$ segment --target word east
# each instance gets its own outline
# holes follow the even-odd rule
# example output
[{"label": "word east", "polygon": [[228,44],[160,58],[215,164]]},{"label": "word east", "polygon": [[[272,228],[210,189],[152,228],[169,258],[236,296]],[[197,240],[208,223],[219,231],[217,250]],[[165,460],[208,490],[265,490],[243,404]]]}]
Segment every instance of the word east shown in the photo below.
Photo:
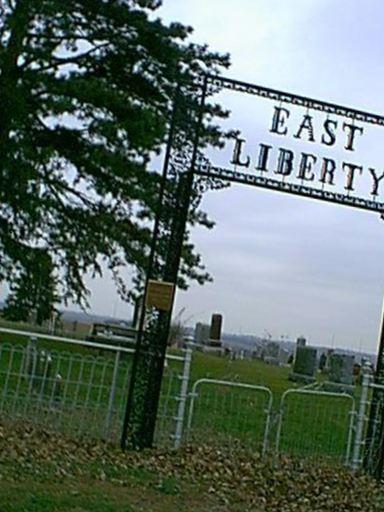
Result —
[{"label": "word east", "polygon": [[[336,175],[342,175],[345,190],[354,191],[358,180],[364,173],[363,166],[344,161],[340,164],[333,158],[320,157],[308,152],[302,152],[298,155],[291,150],[283,147],[278,148],[277,153],[271,145],[260,143],[256,155],[257,165],[253,168],[262,173],[270,173],[272,168],[273,174],[285,177],[292,175],[303,182],[313,182],[317,181],[324,185],[335,186]],[[332,119],[326,119],[323,125],[323,130],[317,141],[311,115],[305,114],[299,126],[293,127],[289,126],[290,111],[281,107],[275,107],[270,132],[282,136],[292,134],[294,138],[310,142],[317,142],[329,147],[333,146],[342,138],[343,149],[353,153],[363,133],[363,128],[345,121],[341,123]],[[236,138],[231,163],[240,167],[249,168],[251,164],[251,157],[245,152],[246,139]],[[384,172],[380,174],[374,168],[368,167],[368,172],[371,185],[371,196],[378,196],[381,182],[384,177]]]}]

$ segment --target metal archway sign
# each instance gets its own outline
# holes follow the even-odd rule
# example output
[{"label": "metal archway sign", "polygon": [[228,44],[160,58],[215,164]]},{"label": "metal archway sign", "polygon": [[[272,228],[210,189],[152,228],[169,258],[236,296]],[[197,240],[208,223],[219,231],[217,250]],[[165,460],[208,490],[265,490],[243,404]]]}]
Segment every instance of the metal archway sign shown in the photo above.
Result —
[{"label": "metal archway sign", "polygon": [[[146,289],[155,276],[170,285],[176,285],[191,196],[195,178],[205,178],[226,183],[238,183],[375,212],[384,216],[384,168],[380,168],[380,149],[378,129],[384,126],[383,116],[219,76],[204,75],[198,85],[200,110],[187,151],[175,150],[174,143],[177,133],[177,93],[175,99],[164,163],[158,215],[155,222]],[[153,307],[143,309],[140,320],[138,340],[133,366],[121,443],[124,450],[128,443],[137,449],[152,446],[165,355],[172,312],[172,305],[166,310]],[[245,121],[236,117],[236,106],[223,128],[234,134],[222,148],[202,152],[199,147],[206,97],[213,94],[222,94],[221,103],[230,108],[233,95],[252,98]],[[177,189],[172,205],[174,215],[168,222],[168,254],[162,263],[162,269],[155,268],[157,246],[162,220],[162,207],[170,171],[177,180]],[[376,381],[384,385],[384,333],[381,337],[376,372]],[[378,446],[383,446],[384,426],[376,430],[371,442]],[[372,409],[377,417],[378,397],[374,396]],[[372,432],[372,420],[369,426]]]}]

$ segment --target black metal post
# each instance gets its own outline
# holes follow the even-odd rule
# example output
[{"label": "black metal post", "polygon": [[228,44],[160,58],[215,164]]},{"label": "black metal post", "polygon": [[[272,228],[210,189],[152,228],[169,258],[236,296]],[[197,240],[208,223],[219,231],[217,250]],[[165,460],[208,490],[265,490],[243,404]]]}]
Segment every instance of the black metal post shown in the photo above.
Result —
[{"label": "black metal post", "polygon": [[[378,389],[374,389],[373,392],[367,432],[367,436],[368,446],[367,444],[364,460],[364,468],[376,478],[381,479],[383,475],[384,463],[384,392]],[[384,385],[384,302],[381,317],[381,327],[380,332],[379,347],[376,364],[375,379],[376,384]]]},{"label": "black metal post", "polygon": [[127,441],[129,417],[133,404],[133,388],[137,372],[137,364],[138,360],[136,356],[141,349],[144,327],[146,311],[145,304],[145,299],[148,287],[148,282],[152,275],[155,258],[163,207],[164,196],[171,154],[175,131],[178,102],[180,91],[180,84],[178,84],[175,94],[173,104],[168,137],[162,172],[162,176],[160,184],[159,195],[157,208],[153,230],[145,284],[142,306],[139,312],[138,332],[136,340],[135,354],[132,366],[130,383],[127,400],[121,439],[121,447],[123,451],[126,449]]},{"label": "black metal post", "polygon": [[[164,311],[154,308],[146,312],[144,306],[140,321],[140,328],[134,358],[125,415],[121,443],[122,450],[126,449],[128,437],[130,446],[134,449],[140,449],[151,447],[153,443],[165,356],[169,333],[173,304],[169,311]],[[180,176],[176,195],[169,239],[168,255],[166,259],[163,274],[163,280],[176,284],[189,208],[196,162],[207,88],[207,78],[205,78],[200,101],[200,109],[197,121],[193,145],[193,152],[189,169],[186,173]],[[154,228],[149,267],[146,282],[146,290],[152,272],[156,254],[156,248],[162,213],[162,207],[160,205]],[[173,117],[164,165],[161,194],[161,201],[163,201],[175,128],[175,118]]]},{"label": "black metal post", "polygon": [[[376,478],[381,479],[383,474],[384,464],[384,392],[374,388],[366,437],[369,443],[366,449],[364,460],[364,468]],[[375,384],[384,385],[384,302],[383,304],[379,343],[379,347],[376,365],[375,376]]]}]

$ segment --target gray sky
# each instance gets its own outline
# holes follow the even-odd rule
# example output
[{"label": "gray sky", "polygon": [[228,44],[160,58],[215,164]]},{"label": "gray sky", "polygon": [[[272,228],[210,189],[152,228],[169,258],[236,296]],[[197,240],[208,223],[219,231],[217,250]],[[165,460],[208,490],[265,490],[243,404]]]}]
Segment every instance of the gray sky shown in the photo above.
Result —
[{"label": "gray sky", "polygon": [[[193,284],[187,293],[177,293],[176,313],[185,306],[184,318],[191,324],[197,321],[208,321],[212,312],[222,312],[226,331],[261,335],[268,331],[274,336],[305,334],[312,343],[332,344],[357,349],[376,350],[378,329],[384,285],[384,222],[375,214],[234,184],[229,190],[207,193],[202,206],[218,224],[214,231],[195,229],[192,238],[216,282],[202,287]],[[242,80],[378,113],[384,113],[384,97],[382,93],[384,33],[382,29],[384,5],[381,0],[238,0],[165,0],[159,13],[166,21],[180,21],[194,26],[194,41],[210,44],[211,49],[230,53],[233,64],[227,75]],[[266,140],[274,104],[270,103],[257,114],[258,100],[253,98],[251,105],[237,99],[233,104],[236,127],[255,139],[255,145]],[[116,298],[110,278],[92,283],[92,311],[130,317],[130,309]],[[365,145],[356,157],[383,170],[384,158],[380,154],[383,144],[384,128],[368,127]],[[276,141],[274,145],[290,147],[291,140]],[[321,153],[323,148],[315,145],[313,153]]]},{"label": "gray sky", "polygon": [[[377,215],[241,186],[233,186],[230,190],[207,194],[203,206],[218,223],[214,232],[196,231],[193,238],[216,282],[204,287],[193,286],[189,292],[178,295],[178,305],[186,307],[186,316],[195,315],[194,320],[208,319],[212,309],[224,313],[226,330],[263,334],[264,329],[275,335],[286,334],[294,336],[304,332],[313,342],[330,343],[333,334],[337,345],[375,349],[384,282],[384,225]],[[239,79],[377,112],[383,112],[381,53],[384,43],[381,21],[384,7],[381,1],[337,0],[242,0],[235,2],[213,0],[175,1],[165,2],[163,11],[168,19],[178,19],[195,27],[195,40],[209,43],[212,48],[231,53],[233,65],[228,74]],[[243,117],[242,129],[250,124],[244,104],[244,110],[235,114]],[[266,117],[262,120],[261,143],[271,118]],[[383,147],[380,130],[375,128],[378,151]],[[374,158],[374,163],[380,165],[380,159]]]}]

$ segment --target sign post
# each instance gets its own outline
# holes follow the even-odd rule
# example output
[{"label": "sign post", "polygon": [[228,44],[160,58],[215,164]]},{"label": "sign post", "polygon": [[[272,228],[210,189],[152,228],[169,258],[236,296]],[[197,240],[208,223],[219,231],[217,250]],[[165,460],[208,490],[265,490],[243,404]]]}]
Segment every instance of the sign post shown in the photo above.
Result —
[{"label": "sign post", "polygon": [[168,167],[170,163],[176,126],[175,113],[178,104],[175,100],[174,110],[163,170],[163,178],[158,211],[155,222],[150,259],[145,288],[146,305],[143,309],[140,317],[139,330],[134,357],[121,439],[121,446],[124,451],[128,447],[137,450],[151,447],[153,443],[161,385],[175,293],[185,232],[193,187],[200,135],[207,90],[207,77],[199,89],[199,110],[194,128],[193,140],[191,141],[192,151],[189,157],[183,163],[181,171],[176,176],[176,188],[172,199],[170,224],[163,229],[168,243],[167,253],[160,269],[161,281],[154,278],[158,240],[161,228],[161,221],[164,214],[163,208],[164,194],[168,177]]}]

